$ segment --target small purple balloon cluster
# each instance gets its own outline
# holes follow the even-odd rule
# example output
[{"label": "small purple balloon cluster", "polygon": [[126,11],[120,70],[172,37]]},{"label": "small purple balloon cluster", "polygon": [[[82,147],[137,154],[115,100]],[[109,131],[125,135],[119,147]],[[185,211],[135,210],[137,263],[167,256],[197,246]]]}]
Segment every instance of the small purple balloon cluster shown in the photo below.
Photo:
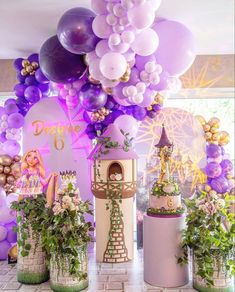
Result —
[{"label": "small purple balloon cluster", "polygon": [[16,243],[17,239],[17,235],[13,228],[17,226],[16,221],[16,216],[14,212],[10,208],[11,202],[17,200],[18,196],[14,193],[10,194],[7,196],[2,188],[0,188],[0,260],[4,260],[7,259],[9,249],[10,249],[12,245]]},{"label": "small purple balloon cluster", "polygon": [[228,159],[226,154],[224,152],[224,148],[221,146],[217,145],[213,143],[209,143],[206,150],[207,154],[207,164],[204,170],[204,171],[207,176],[207,182],[210,187],[215,191],[218,193],[223,194],[230,191],[230,190],[234,188],[233,167],[233,163]]},{"label": "small purple balloon cluster", "polygon": [[37,102],[43,97],[48,96],[50,90],[49,81],[42,72],[39,66],[38,54],[31,54],[27,59],[19,58],[15,60],[14,64],[17,74],[17,78],[19,83],[15,85],[14,90],[15,94],[17,98],[16,103],[19,109],[19,113],[25,116],[31,106]]}]

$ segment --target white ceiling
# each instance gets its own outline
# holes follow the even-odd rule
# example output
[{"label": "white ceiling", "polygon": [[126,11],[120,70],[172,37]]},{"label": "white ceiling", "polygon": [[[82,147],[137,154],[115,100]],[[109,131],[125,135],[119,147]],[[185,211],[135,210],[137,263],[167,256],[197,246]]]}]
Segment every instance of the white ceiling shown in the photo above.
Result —
[{"label": "white ceiling", "polygon": [[[0,59],[7,59],[26,56],[33,52],[38,52],[42,44],[47,38],[56,33],[56,28],[58,21],[63,13],[69,9],[77,6],[90,7],[90,0],[0,0]],[[197,54],[234,54],[234,0],[162,0],[162,3],[157,13],[160,17],[181,21],[194,33],[197,44]]]}]

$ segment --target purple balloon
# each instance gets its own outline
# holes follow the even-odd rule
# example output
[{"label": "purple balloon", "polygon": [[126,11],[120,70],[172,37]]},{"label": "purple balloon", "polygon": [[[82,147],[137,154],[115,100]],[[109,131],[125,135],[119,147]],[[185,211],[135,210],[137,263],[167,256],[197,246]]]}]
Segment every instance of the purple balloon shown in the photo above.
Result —
[{"label": "purple balloon", "polygon": [[100,131],[104,128],[103,127],[102,123],[96,123],[94,126],[94,127],[96,131]]},{"label": "purple balloon", "polygon": [[7,139],[6,138],[6,132],[2,132],[0,135],[0,142],[4,143]]},{"label": "purple balloon", "polygon": [[29,86],[32,85],[38,85],[38,83],[36,79],[35,80],[35,76],[31,75],[27,77],[26,76],[25,83],[25,84]]},{"label": "purple balloon", "polygon": [[17,226],[18,225],[14,222],[10,222],[12,223],[5,224],[5,228],[6,227],[8,231],[6,240],[10,243],[15,243],[17,240],[17,234],[14,230],[13,232],[13,228]]},{"label": "purple balloon", "polygon": [[212,179],[210,183],[210,185],[214,191],[215,190],[217,193],[221,193],[222,194],[227,192],[229,188],[228,180],[225,177],[221,176],[220,177]]},{"label": "purple balloon", "polygon": [[20,84],[16,84],[14,88],[15,95],[18,97],[24,97],[24,93],[27,87],[26,85],[19,83]]},{"label": "purple balloon", "polygon": [[15,59],[15,60],[13,64],[16,70],[19,71],[23,68],[22,64],[23,58],[19,58]]},{"label": "purple balloon", "polygon": [[153,55],[146,56],[142,56],[136,55],[135,58],[135,65],[138,70],[141,71],[145,70],[145,64],[148,62],[156,61],[156,57]]},{"label": "purple balloon", "polygon": [[8,115],[15,113],[17,113],[19,110],[18,106],[14,103],[9,103],[11,104],[8,104],[5,106],[5,110]]},{"label": "purple balloon", "polygon": [[90,111],[95,111],[99,109],[104,106],[107,101],[107,95],[102,89],[101,85],[96,85],[91,83],[87,83],[83,85],[79,93],[79,99],[82,107],[86,110],[92,112]]},{"label": "purple balloon", "polygon": [[23,76],[19,71],[17,74],[17,79],[20,83],[24,83],[27,76]]},{"label": "purple balloon", "polygon": [[87,112],[85,110],[83,113],[83,118],[85,122],[90,123],[91,123],[91,120]]},{"label": "purple balloon", "polygon": [[139,82],[140,81],[139,74],[139,70],[137,68],[133,67],[131,70],[130,80],[128,81],[132,84],[135,84]]},{"label": "purple balloon", "polygon": [[99,39],[94,33],[92,29],[92,23],[96,15],[90,10],[86,8],[77,7],[71,9],[64,13],[59,21],[57,29],[57,35],[62,46],[71,53],[78,54],[82,55],[90,52],[94,50]]},{"label": "purple balloon", "polygon": [[161,74],[160,75],[160,81],[159,83],[155,85],[151,85],[150,88],[157,91],[161,91],[167,89],[168,87],[169,77],[170,77],[168,72],[164,70],[163,70]]},{"label": "purple balloon", "polygon": [[2,149],[3,153],[7,154],[11,156],[14,156],[19,154],[21,148],[19,143],[16,141],[12,140],[8,140],[2,144]]},{"label": "purple balloon", "polygon": [[222,153],[221,147],[215,144],[209,144],[206,149],[207,155],[207,156],[211,158],[215,158],[219,157]]},{"label": "purple balloon", "polygon": [[16,103],[19,108],[24,107],[29,105],[28,101],[23,97],[19,97],[16,99]]},{"label": "purple balloon", "polygon": [[25,99],[31,103],[35,103],[39,101],[42,96],[42,93],[40,89],[36,86],[32,85],[33,86],[28,86],[25,91],[24,95]]},{"label": "purple balloon", "polygon": [[108,99],[105,105],[105,108],[109,109],[113,109],[113,107],[114,107],[116,103],[114,99],[112,98],[114,97],[108,96]]},{"label": "purple balloon", "polygon": [[50,90],[50,86],[49,83],[45,83],[47,84],[39,84],[38,87],[43,94],[46,95],[48,94]]},{"label": "purple balloon", "polygon": [[36,53],[31,54],[27,59],[30,61],[28,62],[37,62],[38,64],[39,60],[39,55]]},{"label": "purple balloon", "polygon": [[157,113],[158,112],[152,111],[147,111],[147,116],[153,119],[154,118],[156,117]]},{"label": "purple balloon", "polygon": [[146,109],[138,106],[133,106],[132,114],[134,118],[140,121],[144,119],[146,117],[147,111]]},{"label": "purple balloon", "polygon": [[7,99],[4,103],[4,107],[8,105],[9,104],[15,104],[16,102],[17,101],[13,98],[11,98]]},{"label": "purple balloon", "polygon": [[166,20],[158,23],[153,26],[153,29],[157,32],[159,39],[159,45],[156,51],[155,55],[158,63],[172,76],[181,75],[191,66],[194,61],[196,54],[196,49],[194,37],[189,29],[181,23],[174,21]]},{"label": "purple balloon", "polygon": [[8,255],[8,251],[11,247],[11,244],[6,240],[4,240],[0,242],[0,260],[6,260]]},{"label": "purple balloon", "polygon": [[159,112],[161,109],[161,105],[157,104],[154,104],[156,105],[152,105],[154,106],[152,107],[154,112]]},{"label": "purple balloon", "polygon": [[57,83],[68,83],[76,80],[82,77],[86,71],[86,66],[84,62],[83,56],[73,54],[65,49],[60,43],[57,36],[53,36],[46,41],[42,46],[40,50],[39,61],[40,59],[40,67],[42,72],[48,79]]},{"label": "purple balloon", "polygon": [[9,128],[21,128],[23,126],[24,122],[24,117],[19,113],[14,113],[8,116],[8,118],[7,123],[8,121]]},{"label": "purple balloon", "polygon": [[224,160],[220,163],[220,165],[222,168],[223,173],[231,172],[233,169],[233,164],[230,160],[226,159]]},{"label": "purple balloon", "polygon": [[0,117],[1,119],[2,115],[6,114],[5,109],[5,108],[0,106]]},{"label": "purple balloon", "polygon": [[35,77],[37,81],[38,82],[44,84],[50,83],[49,82],[49,80],[47,78],[42,72],[40,68],[39,67],[35,73]]},{"label": "purple balloon", "polygon": [[218,163],[214,162],[209,162],[211,163],[208,163],[205,169],[205,172],[207,176],[211,178],[215,178],[220,176],[222,172],[222,168],[221,167]]}]

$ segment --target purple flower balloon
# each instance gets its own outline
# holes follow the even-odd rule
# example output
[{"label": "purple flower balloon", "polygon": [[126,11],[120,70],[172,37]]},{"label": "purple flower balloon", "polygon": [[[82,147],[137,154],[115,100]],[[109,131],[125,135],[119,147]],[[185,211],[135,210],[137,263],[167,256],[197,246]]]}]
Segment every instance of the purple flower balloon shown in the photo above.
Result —
[{"label": "purple flower balloon", "polygon": [[96,85],[91,83],[87,83],[83,85],[79,93],[79,99],[82,107],[86,110],[91,112],[99,109],[104,106],[107,101],[107,95],[102,89],[101,85]]},{"label": "purple flower balloon", "polygon": [[222,168],[223,173],[231,172],[233,169],[233,164],[230,160],[226,159],[224,160],[220,163],[220,164]]},{"label": "purple flower balloon", "polygon": [[19,113],[14,113],[8,116],[8,118],[7,123],[8,121],[9,128],[21,128],[23,126],[24,122],[24,117]]},{"label": "purple flower balloon", "polygon": [[23,58],[19,58],[15,59],[15,60],[13,64],[16,70],[19,71],[23,68],[22,64]]},{"label": "purple flower balloon", "polygon": [[71,9],[64,13],[59,21],[57,29],[57,35],[62,46],[71,53],[83,55],[94,50],[97,43],[98,43],[99,39],[94,33],[92,29],[92,23],[96,15],[90,10],[86,8],[77,7]]},{"label": "purple flower balloon", "polygon": [[132,114],[134,118],[141,121],[142,120],[146,117],[147,112],[146,109],[138,106],[133,106]]},{"label": "purple flower balloon", "polygon": [[11,103],[15,104],[16,102],[17,101],[13,98],[11,98],[7,99],[4,103],[4,107],[8,105],[9,104],[13,104]]},{"label": "purple flower balloon", "polygon": [[215,158],[219,157],[222,153],[221,147],[215,144],[210,144],[207,146],[206,153],[207,151],[207,156],[211,158]]},{"label": "purple flower balloon", "polygon": [[31,54],[27,59],[30,61],[28,62],[37,62],[38,64],[39,60],[39,55],[36,53]]},{"label": "purple flower balloon", "polygon": [[208,163],[205,169],[205,172],[207,176],[211,178],[215,178],[220,176],[222,172],[222,168],[221,167],[218,163],[214,162],[209,162],[211,163]]},{"label": "purple flower balloon", "polygon": [[20,83],[24,83],[26,78],[26,76],[23,76],[19,71],[17,74],[17,79]]},{"label": "purple flower balloon", "polygon": [[25,91],[24,94],[25,99],[31,103],[35,103],[39,101],[42,96],[42,93],[40,89],[36,86],[32,85],[33,86],[28,86]]},{"label": "purple flower balloon", "polygon": [[40,62],[40,68],[43,73],[48,79],[57,83],[68,83],[76,80],[82,77],[86,70],[86,66],[84,62],[83,56],[73,54],[65,49],[60,43],[57,36],[53,36],[46,41],[42,46],[40,50],[39,60]]},{"label": "purple flower balloon", "polygon": [[49,82],[49,80],[47,78],[42,72],[40,68],[39,67],[35,73],[35,77],[37,81],[38,82],[44,84],[50,83]]},{"label": "purple flower balloon", "polygon": [[32,85],[38,85],[38,83],[36,79],[35,80],[35,76],[31,75],[31,76],[26,77],[25,82],[25,84],[29,86]]},{"label": "purple flower balloon", "polygon": [[222,176],[220,176],[220,177],[212,179],[210,183],[210,185],[214,191],[215,190],[217,193],[221,193],[222,194],[228,191],[229,186],[228,182],[226,178]]}]

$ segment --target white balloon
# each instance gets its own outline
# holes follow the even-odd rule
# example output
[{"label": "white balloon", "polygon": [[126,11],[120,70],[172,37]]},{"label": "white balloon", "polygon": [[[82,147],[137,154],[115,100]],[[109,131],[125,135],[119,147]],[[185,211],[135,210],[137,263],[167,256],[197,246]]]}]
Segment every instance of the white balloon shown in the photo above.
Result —
[{"label": "white balloon", "polygon": [[135,137],[138,131],[138,123],[132,116],[128,115],[121,115],[115,120],[114,124],[118,126],[119,128],[120,129],[127,133],[129,133],[131,137]]},{"label": "white balloon", "polygon": [[7,196],[6,201],[6,203],[9,208],[11,207],[11,203],[17,201],[18,201],[18,199],[19,195],[15,193],[11,193]]},{"label": "white balloon", "polygon": [[126,71],[127,67],[127,63],[125,58],[122,54],[113,52],[111,52],[106,54],[101,58],[100,63],[100,70],[104,77],[111,80],[116,80],[122,77]]},{"label": "white balloon", "polygon": [[136,35],[135,40],[131,45],[132,50],[137,54],[141,56],[148,56],[152,54],[157,50],[159,43],[159,39],[157,34],[153,29],[149,28],[148,28],[146,29],[145,29],[138,34]]},{"label": "white balloon", "polygon": [[100,38],[108,38],[111,33],[112,33],[112,29],[110,25],[109,26],[106,20],[106,16],[104,15],[97,15],[94,19],[92,23],[92,27],[94,34]]},{"label": "white balloon", "polygon": [[155,17],[155,12],[153,8],[151,7],[150,3],[146,2],[140,5],[136,5],[128,11],[128,19],[131,25],[136,28],[139,29],[144,29],[149,27],[153,24]]},{"label": "white balloon", "polygon": [[159,7],[161,4],[161,0],[148,0],[148,2],[152,8],[153,9],[156,11]]}]

